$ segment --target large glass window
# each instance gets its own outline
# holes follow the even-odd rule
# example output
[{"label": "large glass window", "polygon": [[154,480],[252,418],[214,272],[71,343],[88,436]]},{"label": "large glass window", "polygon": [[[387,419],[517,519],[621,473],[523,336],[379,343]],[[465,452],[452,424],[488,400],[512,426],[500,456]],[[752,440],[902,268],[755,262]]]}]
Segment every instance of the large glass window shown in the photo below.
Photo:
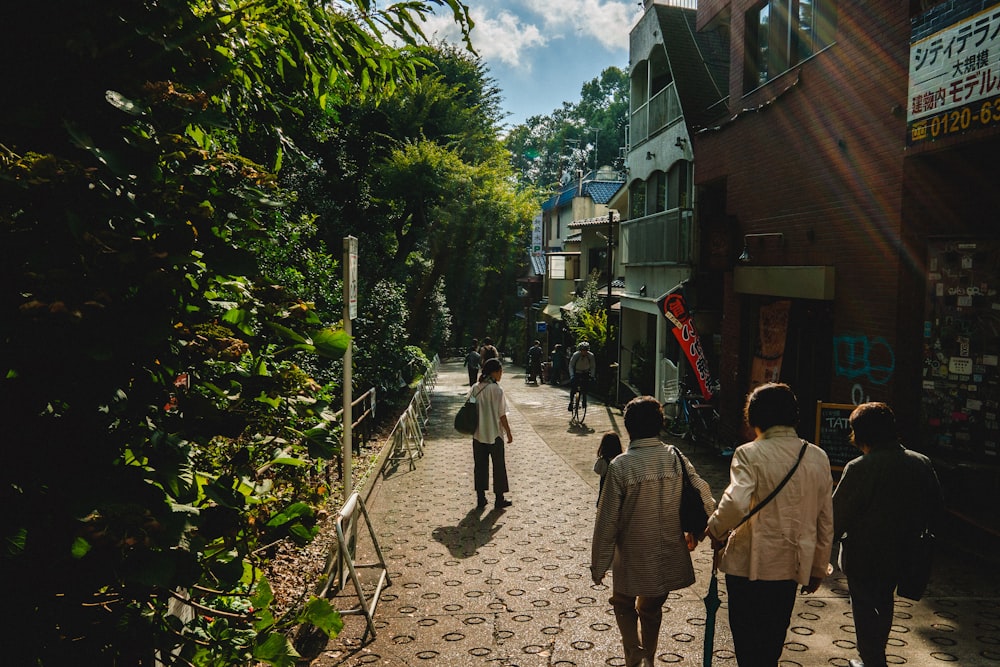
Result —
[{"label": "large glass window", "polygon": [[833,43],[836,29],[836,13],[834,0],[768,0],[747,13],[746,35],[745,82],[747,90],[755,88],[774,78]]}]

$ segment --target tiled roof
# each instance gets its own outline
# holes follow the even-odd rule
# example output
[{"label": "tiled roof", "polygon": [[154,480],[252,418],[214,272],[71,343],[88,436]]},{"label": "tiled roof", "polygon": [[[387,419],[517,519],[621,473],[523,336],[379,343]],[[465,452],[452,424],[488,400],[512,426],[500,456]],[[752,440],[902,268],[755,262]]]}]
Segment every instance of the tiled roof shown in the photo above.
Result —
[{"label": "tiled roof", "polygon": [[[624,181],[616,181],[594,180],[592,171],[583,179],[581,196],[589,196],[596,203],[605,205],[624,184]],[[547,211],[557,208],[562,208],[571,202],[578,194],[581,189],[581,185],[578,179],[564,185],[562,189],[543,203],[542,210]]]},{"label": "tiled roof", "polygon": [[[599,216],[573,221],[569,223],[568,227],[574,229],[580,229],[584,227],[591,227],[604,225],[608,225],[608,216],[606,215]],[[612,211],[613,219],[616,223],[620,221],[620,216],[618,211]]]},{"label": "tiled roof", "polygon": [[532,270],[535,275],[545,275],[546,270],[545,261],[545,257],[532,254],[530,255]]},{"label": "tiled roof", "polygon": [[589,194],[594,201],[599,204],[606,204],[624,183],[623,181],[593,181],[584,184],[585,191]]}]

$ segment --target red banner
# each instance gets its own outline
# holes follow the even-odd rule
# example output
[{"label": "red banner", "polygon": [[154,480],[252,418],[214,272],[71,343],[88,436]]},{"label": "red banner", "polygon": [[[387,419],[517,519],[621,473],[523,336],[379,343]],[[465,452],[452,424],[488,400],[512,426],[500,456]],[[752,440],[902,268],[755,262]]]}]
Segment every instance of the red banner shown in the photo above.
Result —
[{"label": "red banner", "polygon": [[703,396],[709,400],[712,396],[709,366],[694,324],[688,311],[682,292],[677,291],[669,293],[658,301],[658,306],[662,314],[673,326],[673,332],[685,354],[698,379]]}]

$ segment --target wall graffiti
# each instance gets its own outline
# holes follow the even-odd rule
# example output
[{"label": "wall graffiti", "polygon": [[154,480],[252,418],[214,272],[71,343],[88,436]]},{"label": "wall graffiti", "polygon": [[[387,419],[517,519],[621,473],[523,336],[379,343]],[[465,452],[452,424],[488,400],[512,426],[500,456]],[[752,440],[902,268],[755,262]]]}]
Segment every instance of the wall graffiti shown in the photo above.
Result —
[{"label": "wall graffiti", "polygon": [[834,337],[834,365],[836,374],[850,379],[865,378],[871,383],[877,385],[885,385],[891,378],[895,369],[895,357],[892,347],[885,338],[880,336],[872,338],[864,335],[847,334]]}]

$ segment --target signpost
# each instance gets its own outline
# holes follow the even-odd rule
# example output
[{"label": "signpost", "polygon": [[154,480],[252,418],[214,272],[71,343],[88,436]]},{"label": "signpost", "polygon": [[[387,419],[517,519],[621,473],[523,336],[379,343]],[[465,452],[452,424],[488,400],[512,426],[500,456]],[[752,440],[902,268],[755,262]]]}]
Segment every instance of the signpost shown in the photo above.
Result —
[{"label": "signpost", "polygon": [[344,356],[343,385],[343,427],[342,448],[344,483],[344,498],[345,504],[353,493],[352,456],[353,452],[352,377],[352,322],[357,316],[358,286],[358,238],[351,236],[346,236],[343,245],[343,325],[349,341]]}]

